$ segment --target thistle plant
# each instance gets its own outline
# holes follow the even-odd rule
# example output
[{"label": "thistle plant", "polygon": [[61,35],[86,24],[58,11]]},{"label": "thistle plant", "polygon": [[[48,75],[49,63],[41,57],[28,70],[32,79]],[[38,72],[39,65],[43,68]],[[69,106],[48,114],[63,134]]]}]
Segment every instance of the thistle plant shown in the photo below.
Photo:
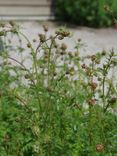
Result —
[{"label": "thistle plant", "polygon": [[[64,38],[69,37],[71,32],[63,27],[58,28],[50,37],[48,34],[49,29],[45,24],[43,27],[43,33],[37,34],[37,39],[30,40],[26,35],[22,33],[19,26],[11,21],[9,23],[1,24],[0,33],[2,40],[4,49],[1,53],[0,60],[1,65],[0,70],[1,75],[0,80],[0,109],[1,113],[0,118],[1,122],[0,131],[0,155],[5,156],[9,155],[16,156],[59,156],[76,156],[113,155],[117,153],[116,146],[117,145],[116,138],[117,131],[116,126],[117,117],[114,113],[114,107],[117,102],[117,80],[110,77],[110,71],[117,67],[117,57],[113,50],[109,53],[104,51],[93,55],[82,57],[80,55],[80,49],[83,44],[81,40],[77,41],[74,51],[70,52],[68,46],[64,42]],[[14,45],[9,39],[9,35],[15,36],[18,41],[18,46]],[[10,54],[11,50],[15,52],[19,58],[15,58]],[[24,63],[30,58],[30,65],[28,68]],[[26,44],[26,50],[21,43],[23,42]],[[28,53],[24,59],[23,53]]]}]

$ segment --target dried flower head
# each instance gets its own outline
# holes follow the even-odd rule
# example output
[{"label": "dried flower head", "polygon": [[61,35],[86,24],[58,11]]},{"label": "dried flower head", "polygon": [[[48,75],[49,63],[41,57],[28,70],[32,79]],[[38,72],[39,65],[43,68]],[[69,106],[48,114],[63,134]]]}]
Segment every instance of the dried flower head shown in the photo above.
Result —
[{"label": "dried flower head", "polygon": [[9,134],[6,134],[4,137],[4,141],[10,141],[11,138]]},{"label": "dried flower head", "polygon": [[47,32],[48,30],[48,26],[44,24],[43,27],[44,31]]},{"label": "dried flower head", "polygon": [[87,68],[86,64],[82,64],[81,66],[84,70],[85,69]]},{"label": "dried flower head", "polygon": [[30,77],[29,73],[28,75],[27,73],[24,77],[26,78],[24,79],[29,79]]},{"label": "dried flower head", "polygon": [[97,83],[96,82],[92,82],[88,84],[90,85],[90,86],[93,91],[97,88]]},{"label": "dried flower head", "polygon": [[92,55],[91,58],[92,61],[95,61],[96,59],[96,55]]},{"label": "dried flower head", "polygon": [[95,105],[96,101],[96,99],[90,99],[86,102],[88,102],[88,104],[92,106]]},{"label": "dried flower head", "polygon": [[77,50],[75,53],[76,58],[77,57],[79,56],[79,52]]},{"label": "dried flower head", "polygon": [[71,52],[68,52],[69,57],[73,57],[73,52],[69,51]]},{"label": "dried flower head", "polygon": [[78,42],[81,42],[82,41],[80,37],[78,40]]},{"label": "dried flower head", "polygon": [[91,76],[89,77],[93,76],[93,74],[90,68],[88,67],[87,66],[86,71],[87,76]]},{"label": "dried flower head", "polygon": [[75,75],[75,71],[74,67],[71,67],[69,70],[69,72],[71,76]]},{"label": "dried flower head", "polygon": [[34,44],[37,40],[35,39],[33,39]]},{"label": "dried flower head", "polygon": [[98,152],[102,152],[104,149],[104,145],[102,144],[97,144],[96,147],[96,151]]},{"label": "dried flower head", "polygon": [[62,27],[55,31],[55,34],[58,35],[62,36],[63,38],[66,37],[70,36],[70,32],[65,28]]},{"label": "dried flower head", "polygon": [[67,45],[64,43],[62,43],[61,46],[61,48],[63,51],[67,49]]},{"label": "dried flower head", "polygon": [[46,36],[44,34],[40,34],[38,35],[40,39],[40,42],[43,42],[41,43],[45,42],[46,38]]},{"label": "dried flower head", "polygon": [[65,51],[61,51],[60,54],[61,55],[65,55],[67,53]]},{"label": "dried flower head", "polygon": [[27,47],[30,48],[31,48],[31,44],[29,43],[27,43]]}]

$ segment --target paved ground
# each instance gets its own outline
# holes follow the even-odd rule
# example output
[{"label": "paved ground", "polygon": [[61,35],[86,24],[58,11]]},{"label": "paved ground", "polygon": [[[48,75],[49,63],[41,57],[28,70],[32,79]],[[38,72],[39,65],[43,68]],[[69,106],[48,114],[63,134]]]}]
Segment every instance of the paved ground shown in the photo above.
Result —
[{"label": "paved ground", "polygon": [[[65,42],[67,42],[69,46],[69,50],[70,48],[72,50],[75,44],[75,41],[80,38],[81,38],[84,43],[85,43],[86,47],[83,47],[85,48],[81,50],[81,54],[83,55],[90,54],[100,51],[105,50],[110,50],[113,48],[117,54],[117,28],[104,28],[98,29],[83,27],[69,27],[69,29],[72,33],[73,31],[73,38],[71,39],[66,39]],[[50,29],[50,30],[49,34],[53,34],[56,29],[56,28],[60,26],[60,24],[58,24],[55,22],[19,22],[21,25],[24,33],[31,39],[35,38],[37,35],[39,33],[43,31],[42,27],[43,23],[48,25]]]}]

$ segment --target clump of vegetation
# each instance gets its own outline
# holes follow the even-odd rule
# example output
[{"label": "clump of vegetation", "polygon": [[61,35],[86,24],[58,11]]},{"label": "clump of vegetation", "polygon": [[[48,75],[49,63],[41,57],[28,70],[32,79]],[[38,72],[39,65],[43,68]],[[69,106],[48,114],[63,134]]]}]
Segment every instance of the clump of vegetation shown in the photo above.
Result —
[{"label": "clump of vegetation", "polygon": [[[115,15],[117,14],[117,10],[116,5],[117,7],[117,1],[115,0],[100,0],[102,1],[94,0],[75,0],[76,1],[68,0],[58,0],[54,3],[56,3],[56,9],[55,14],[57,18],[57,19],[61,20],[65,22],[71,22],[71,23],[85,26],[98,27],[103,27],[110,26],[114,24],[111,19],[112,19],[113,14]],[[105,12],[104,5],[105,7],[105,4],[111,8],[111,15],[110,13],[110,9],[108,10],[109,12]]]},{"label": "clump of vegetation", "polygon": [[[3,45],[1,49],[0,56],[0,122],[1,120],[0,129],[0,156],[78,156],[82,156],[115,155],[117,152],[117,117],[115,113],[115,109],[117,104],[117,79],[110,76],[110,72],[117,67],[117,56],[112,49],[109,53],[104,51],[96,54],[84,57],[81,57],[79,52],[83,42],[79,39],[76,44],[74,51],[70,52],[66,44],[63,42],[64,38],[69,37],[70,33],[66,28],[62,27],[56,30],[52,36],[48,36],[48,27],[44,25],[44,32],[38,35],[37,39],[29,40],[20,30],[18,25],[11,21],[9,24],[1,24],[0,33]],[[9,40],[9,36],[11,33],[11,37],[17,37],[19,44],[18,46],[13,44],[12,40]],[[16,59],[11,55],[11,51],[18,54],[18,59]],[[25,66],[25,62],[30,58],[30,67]],[[22,44],[22,40],[24,43],[24,38],[26,41],[26,52]],[[28,56],[24,57],[23,53],[27,52]]]}]

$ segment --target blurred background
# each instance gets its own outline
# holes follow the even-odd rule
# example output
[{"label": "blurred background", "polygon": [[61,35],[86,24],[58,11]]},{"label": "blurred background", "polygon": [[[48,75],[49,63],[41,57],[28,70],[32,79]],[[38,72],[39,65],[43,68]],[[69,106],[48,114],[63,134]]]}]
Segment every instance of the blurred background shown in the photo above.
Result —
[{"label": "blurred background", "polygon": [[55,31],[57,27],[61,26],[67,26],[72,33],[73,37],[70,41],[66,40],[64,41],[69,45],[69,49],[72,50],[74,46],[75,42],[78,38],[82,39],[82,40],[86,45],[85,52],[82,48],[81,54],[83,55],[92,54],[98,51],[105,50],[110,50],[113,48],[116,52],[117,50],[117,31],[116,27],[117,21],[117,0],[0,0],[0,17],[1,21],[4,20],[17,20],[21,26],[23,31],[28,37],[33,39],[33,37],[37,36],[38,33],[43,33],[42,25],[45,24],[49,26],[49,35],[51,35]]},{"label": "blurred background", "polygon": [[26,20],[30,19],[28,20],[48,20],[53,19],[54,15],[53,17],[53,4],[52,0],[0,0],[0,17],[2,20],[7,19],[13,20],[13,19],[17,20],[21,19],[22,21],[22,19]]},{"label": "blurred background", "polygon": [[50,20],[55,19],[58,21],[62,21],[68,23],[84,26],[97,27],[105,27],[114,25],[113,18],[113,17],[117,17],[117,0],[68,0],[18,0],[0,0],[0,19],[5,20],[3,19],[8,19],[13,20],[13,19],[17,20],[21,19],[28,20]]}]

